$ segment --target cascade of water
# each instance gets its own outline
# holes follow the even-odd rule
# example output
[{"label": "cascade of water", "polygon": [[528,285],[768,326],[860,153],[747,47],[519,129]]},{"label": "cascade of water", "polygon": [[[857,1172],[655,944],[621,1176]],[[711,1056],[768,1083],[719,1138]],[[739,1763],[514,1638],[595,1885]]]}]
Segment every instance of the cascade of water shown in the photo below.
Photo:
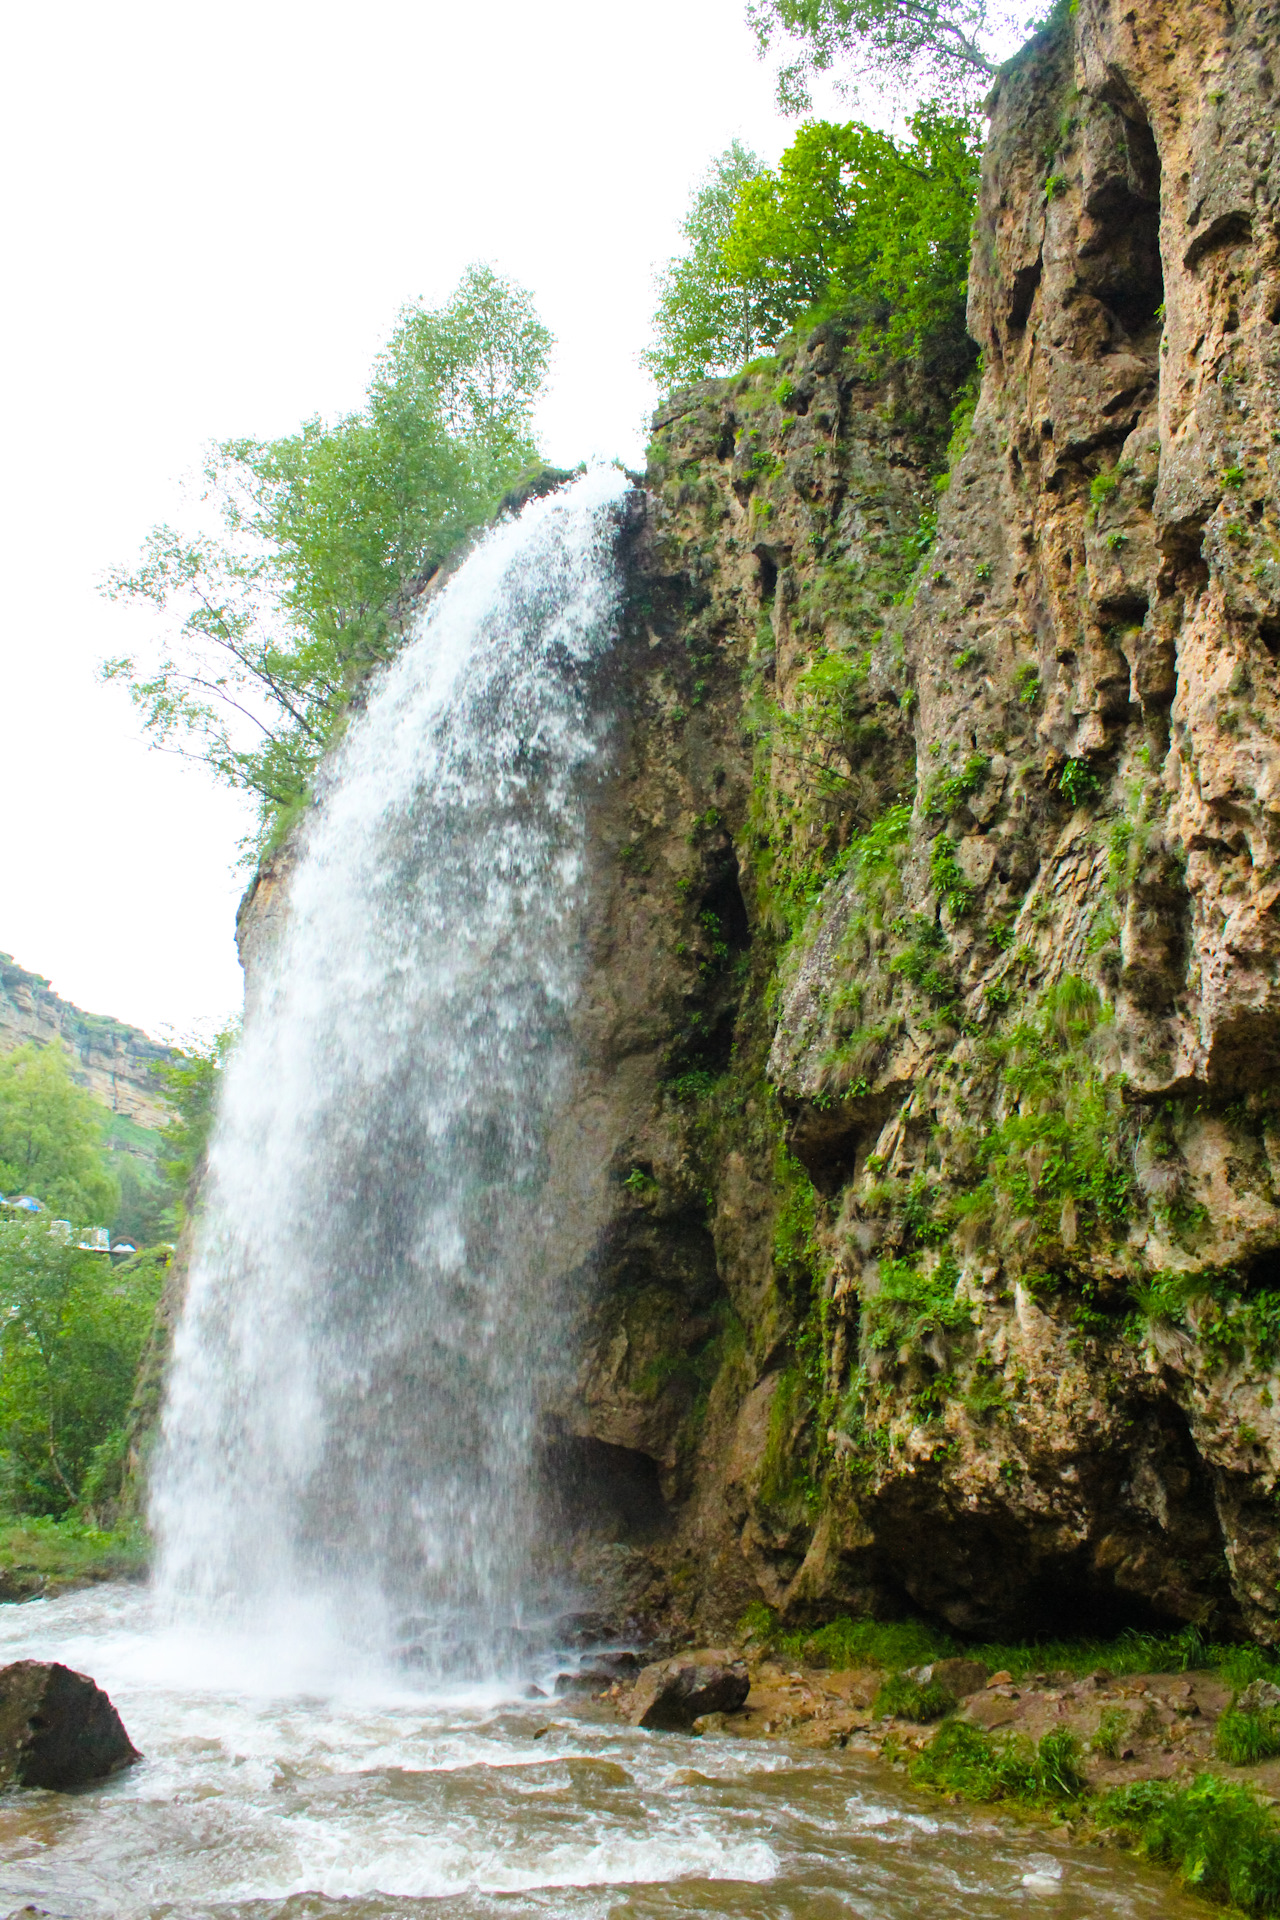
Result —
[{"label": "cascade of water", "polygon": [[289,887],[288,916],[229,1069],[211,1152],[203,1228],[177,1340],[152,1494],[162,1591],[261,1611],[289,1598],[318,1604],[363,1638],[414,1604],[441,1630],[499,1628],[518,1612],[529,1563],[537,1383],[557,1344],[556,1308],[540,1266],[544,1140],[565,1091],[585,889],[583,778],[610,733],[590,668],[610,642],[618,602],[612,539],[624,477],[599,468],[492,531],[434,601],[345,737]]}]

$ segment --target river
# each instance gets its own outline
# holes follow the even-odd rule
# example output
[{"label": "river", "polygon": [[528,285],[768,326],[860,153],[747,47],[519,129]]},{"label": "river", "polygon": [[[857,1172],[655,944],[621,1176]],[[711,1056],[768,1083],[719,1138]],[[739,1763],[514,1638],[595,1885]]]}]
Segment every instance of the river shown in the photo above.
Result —
[{"label": "river", "polygon": [[[405,1675],[360,1665],[293,1619],[277,1634],[229,1635],[163,1621],[146,1589],[105,1587],[0,1610],[0,1660],[58,1657],[109,1690],[144,1761],[106,1784],[76,1793],[25,1792],[0,1797],[0,1913],[31,1904],[62,1920],[477,1920],[481,1917],[610,1920],[726,1914],[764,1920],[1000,1919],[1031,1914],[1054,1920],[1203,1919],[1206,1910],[1125,1857],[1056,1840],[1034,1827],[916,1794],[880,1763],[859,1756],[729,1738],[652,1734],[620,1726],[595,1704],[521,1698],[523,1685],[417,1689]],[[534,1680],[552,1685],[555,1665]]]}]

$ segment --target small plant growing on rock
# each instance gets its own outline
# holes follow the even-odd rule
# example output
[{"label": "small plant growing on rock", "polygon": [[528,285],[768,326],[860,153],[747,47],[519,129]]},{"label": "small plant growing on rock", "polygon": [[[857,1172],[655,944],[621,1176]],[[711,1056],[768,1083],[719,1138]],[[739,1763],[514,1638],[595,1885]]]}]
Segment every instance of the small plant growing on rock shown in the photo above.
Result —
[{"label": "small plant growing on rock", "polygon": [[1039,699],[1041,691],[1041,680],[1038,667],[1034,663],[1028,662],[1019,668],[1015,676],[1015,687],[1019,701],[1023,705],[1032,705]]},{"label": "small plant growing on rock", "polygon": [[1280,1754],[1280,1707],[1252,1710],[1235,1705],[1221,1716],[1215,1730],[1215,1750],[1219,1758],[1229,1765],[1239,1767],[1251,1766]]},{"label": "small plant growing on rock", "polygon": [[1066,762],[1058,776],[1058,786],[1065,799],[1074,807],[1085,803],[1100,791],[1100,783],[1086,760],[1074,757]]},{"label": "small plant growing on rock", "polygon": [[958,1703],[949,1689],[935,1681],[922,1686],[903,1672],[892,1675],[879,1687],[874,1698],[872,1710],[876,1716],[891,1716],[922,1724],[936,1722],[954,1711]]},{"label": "small plant growing on rock", "polygon": [[1098,1729],[1090,1744],[1093,1752],[1115,1761],[1121,1758],[1129,1737],[1130,1716],[1125,1710],[1117,1707],[1104,1709]]}]

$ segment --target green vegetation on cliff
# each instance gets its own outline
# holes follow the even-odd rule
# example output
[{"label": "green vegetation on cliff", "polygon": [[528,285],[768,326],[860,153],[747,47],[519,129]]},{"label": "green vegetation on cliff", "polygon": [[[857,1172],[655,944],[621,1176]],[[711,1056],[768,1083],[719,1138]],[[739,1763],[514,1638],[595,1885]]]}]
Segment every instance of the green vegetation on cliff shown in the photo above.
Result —
[{"label": "green vegetation on cliff", "polygon": [[665,387],[740,368],[758,348],[776,343],[791,329],[838,313],[852,320],[864,358],[878,361],[910,353],[954,363],[962,374],[973,357],[965,329],[965,299],[980,142],[973,119],[928,104],[910,117],[906,142],[857,123],[815,122],[802,126],[774,172],[736,144],[721,156],[696,194],[685,223],[686,253],[669,263],[660,281],[661,294],[647,366]]}]

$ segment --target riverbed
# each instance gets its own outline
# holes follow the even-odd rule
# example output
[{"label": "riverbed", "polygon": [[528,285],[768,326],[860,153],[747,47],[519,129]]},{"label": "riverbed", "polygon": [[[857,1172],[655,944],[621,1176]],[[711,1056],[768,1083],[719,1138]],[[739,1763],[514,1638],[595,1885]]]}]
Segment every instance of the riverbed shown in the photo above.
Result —
[{"label": "riverbed", "polygon": [[918,1795],[869,1757],[725,1737],[651,1734],[621,1727],[592,1704],[522,1697],[529,1685],[551,1686],[555,1667],[495,1685],[424,1689],[407,1676],[344,1656],[307,1623],[286,1620],[248,1636],[159,1619],[146,1589],[102,1586],[52,1600],[0,1607],[0,1660],[53,1657],[93,1676],[111,1695],[144,1762],[101,1786],[72,1794],[29,1792],[0,1796],[0,1915],[30,1903],[63,1920],[372,1920],[479,1920],[480,1916],[613,1920],[719,1914],[774,1920],[947,1920],[1039,1915],[1048,1920],[1188,1919],[1207,1910],[1124,1857],[1056,1838],[1040,1829]]}]

